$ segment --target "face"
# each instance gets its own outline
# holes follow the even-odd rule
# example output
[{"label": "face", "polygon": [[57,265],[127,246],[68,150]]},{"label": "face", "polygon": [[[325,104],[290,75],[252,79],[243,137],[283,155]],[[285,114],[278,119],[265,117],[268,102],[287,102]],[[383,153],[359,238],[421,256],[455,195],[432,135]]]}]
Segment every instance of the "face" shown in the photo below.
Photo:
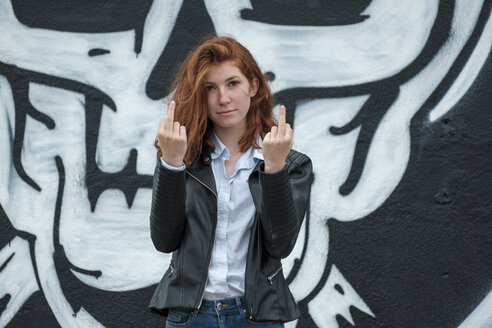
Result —
[{"label": "face", "polygon": [[246,129],[246,116],[249,110],[251,102],[251,98],[256,94],[258,86],[258,82],[256,78],[250,83],[237,66],[231,61],[226,61],[219,64],[210,71],[205,77],[205,83],[207,90],[208,117],[213,121],[215,132],[234,130],[241,135]]}]

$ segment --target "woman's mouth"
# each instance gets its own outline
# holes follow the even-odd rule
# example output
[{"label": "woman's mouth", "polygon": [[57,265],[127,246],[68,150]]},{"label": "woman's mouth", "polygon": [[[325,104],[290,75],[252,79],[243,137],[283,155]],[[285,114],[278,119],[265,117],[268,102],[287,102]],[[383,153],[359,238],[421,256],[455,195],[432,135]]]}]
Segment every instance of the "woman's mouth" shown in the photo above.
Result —
[{"label": "woman's mouth", "polygon": [[218,114],[221,115],[227,115],[236,111],[235,109],[230,109],[232,110],[227,110],[219,112]]}]

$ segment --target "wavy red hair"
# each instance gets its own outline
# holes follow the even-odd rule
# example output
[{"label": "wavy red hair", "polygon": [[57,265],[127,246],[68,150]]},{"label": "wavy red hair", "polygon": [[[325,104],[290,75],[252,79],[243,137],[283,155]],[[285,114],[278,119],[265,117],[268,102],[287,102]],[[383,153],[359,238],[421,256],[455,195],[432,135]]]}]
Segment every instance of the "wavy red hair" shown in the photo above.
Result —
[{"label": "wavy red hair", "polygon": [[[256,78],[258,82],[258,90],[251,100],[250,108],[246,117],[247,123],[247,129],[239,142],[240,149],[244,152],[251,147],[260,148],[257,142],[257,136],[263,138],[275,124],[273,113],[273,101],[271,92],[266,79],[252,55],[244,46],[231,37],[214,35],[207,38],[191,52],[180,66],[171,89],[173,93],[172,98],[176,103],[174,119],[186,127],[187,135],[187,148],[184,158],[186,165],[190,166],[200,155],[204,146],[215,148],[211,138],[213,130],[213,124],[207,115],[207,95],[204,77],[217,65],[225,61],[232,61],[235,65],[248,80],[250,84]],[[158,158],[162,155],[156,139],[155,145]]]}]

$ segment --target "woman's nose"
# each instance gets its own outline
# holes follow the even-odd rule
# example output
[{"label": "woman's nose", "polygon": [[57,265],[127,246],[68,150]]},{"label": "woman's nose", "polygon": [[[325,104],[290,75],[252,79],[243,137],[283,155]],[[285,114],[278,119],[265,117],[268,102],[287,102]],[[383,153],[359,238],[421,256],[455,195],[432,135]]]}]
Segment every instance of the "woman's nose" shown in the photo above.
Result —
[{"label": "woman's nose", "polygon": [[223,90],[219,90],[219,103],[222,104],[226,104],[230,102],[230,97],[227,91],[228,90],[221,89]]}]

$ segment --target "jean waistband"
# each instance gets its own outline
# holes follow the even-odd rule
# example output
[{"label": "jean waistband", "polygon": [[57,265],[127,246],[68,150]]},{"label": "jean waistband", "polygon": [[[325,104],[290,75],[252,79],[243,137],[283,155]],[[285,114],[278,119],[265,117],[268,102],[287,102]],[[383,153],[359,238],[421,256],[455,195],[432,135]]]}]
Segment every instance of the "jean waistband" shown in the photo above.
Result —
[{"label": "jean waistband", "polygon": [[244,296],[240,297],[230,298],[225,299],[213,300],[203,300],[201,305],[198,312],[206,312],[221,313],[234,312],[239,311],[244,313],[246,308],[246,300]]}]

